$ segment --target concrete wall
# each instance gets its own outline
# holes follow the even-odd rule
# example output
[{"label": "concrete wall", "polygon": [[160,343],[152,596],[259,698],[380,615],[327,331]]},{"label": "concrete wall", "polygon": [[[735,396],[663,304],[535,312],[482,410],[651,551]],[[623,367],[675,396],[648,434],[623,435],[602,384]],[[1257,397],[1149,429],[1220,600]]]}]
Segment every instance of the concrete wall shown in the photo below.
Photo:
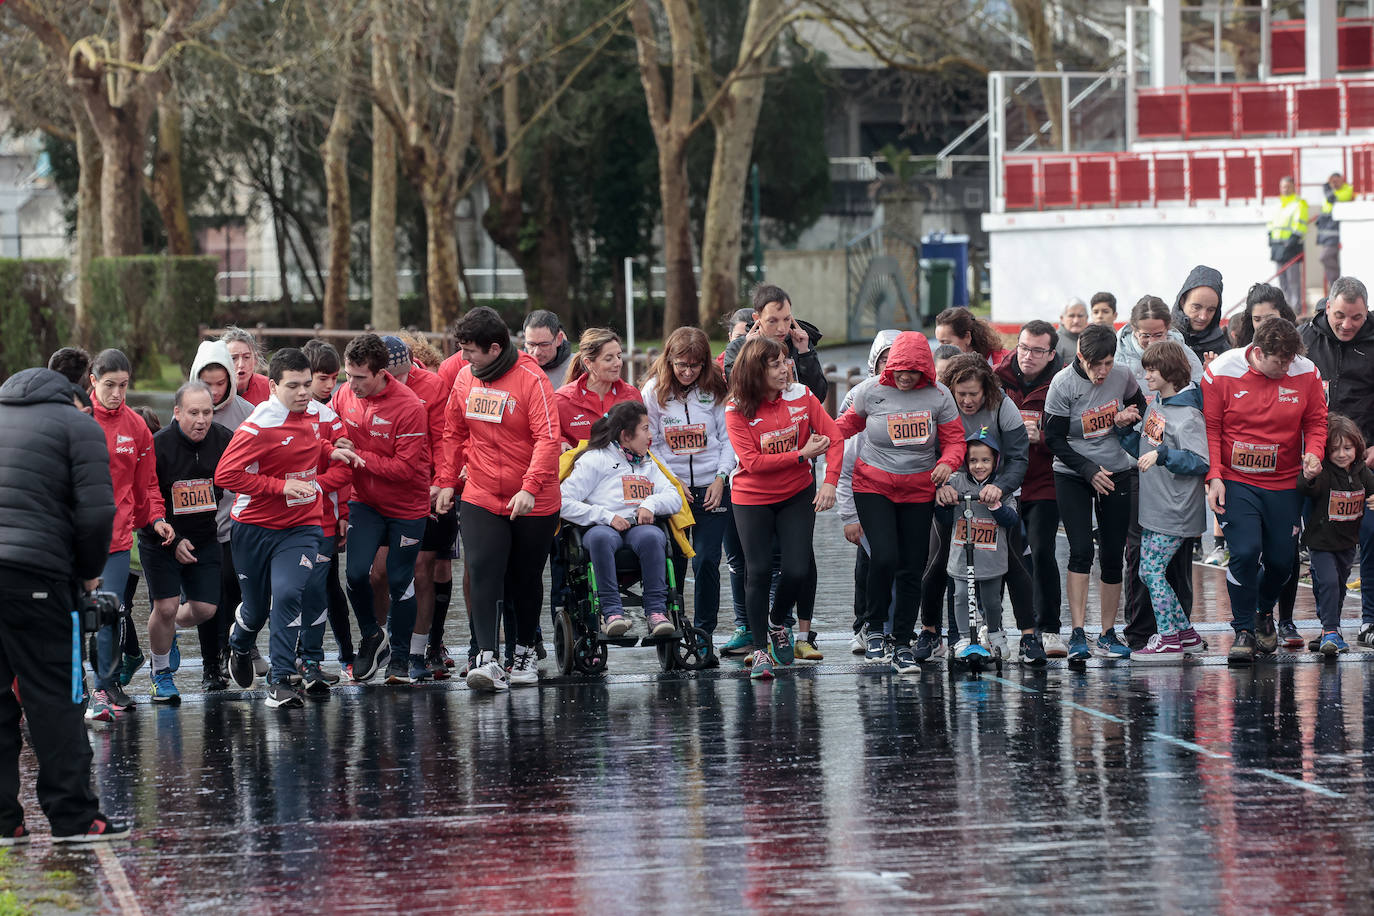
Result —
[{"label": "concrete wall", "polygon": [[[1085,301],[1095,292],[1103,289],[1117,295],[1119,319],[1124,320],[1132,304],[1144,294],[1155,294],[1171,304],[1191,267],[1202,263],[1220,270],[1224,279],[1223,307],[1228,313],[1243,300],[1250,285],[1271,276],[1275,267],[1269,260],[1264,207],[1212,207],[1070,211],[984,215],[983,225],[989,234],[991,261],[991,302],[993,322],[1019,324],[1036,317],[1056,321],[1063,304],[1075,295]],[[1321,285],[1320,266],[1312,253],[1308,284]]]},{"label": "concrete wall", "polygon": [[766,281],[788,292],[793,305],[794,315],[816,325],[829,342],[844,341],[847,330],[846,263],[844,249],[807,251],[771,250],[765,251]]}]

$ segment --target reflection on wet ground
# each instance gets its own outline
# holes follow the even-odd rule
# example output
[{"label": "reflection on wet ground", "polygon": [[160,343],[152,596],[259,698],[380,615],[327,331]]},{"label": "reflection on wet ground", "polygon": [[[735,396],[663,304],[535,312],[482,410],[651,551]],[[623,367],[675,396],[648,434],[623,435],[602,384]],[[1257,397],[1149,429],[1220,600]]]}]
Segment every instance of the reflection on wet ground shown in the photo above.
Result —
[{"label": "reflection on wet ground", "polygon": [[[135,838],[97,855],[54,850],[32,794],[33,758],[22,759],[34,846],[0,856],[0,886],[41,911],[180,913],[692,912],[836,905],[848,912],[947,911],[1036,912],[1367,910],[1374,845],[1374,652],[1325,663],[1306,653],[1235,671],[1214,662],[1156,669],[1094,662],[1086,671],[1006,669],[1000,677],[950,678],[942,664],[911,678],[855,663],[847,648],[850,555],[827,533],[818,618],[827,658],[820,666],[791,668],[772,684],[752,684],[735,663],[699,676],[661,675],[651,650],[617,651],[605,679],[562,679],[502,695],[476,695],[456,681],[410,688],[346,687],[300,711],[266,709],[257,693],[188,694],[179,710],[143,702],[116,723],[91,731],[100,794],[109,813],[135,820]],[[1198,567],[1198,615],[1218,650],[1226,642],[1223,573]],[[1302,591],[1298,617],[1311,620],[1310,592]]]}]

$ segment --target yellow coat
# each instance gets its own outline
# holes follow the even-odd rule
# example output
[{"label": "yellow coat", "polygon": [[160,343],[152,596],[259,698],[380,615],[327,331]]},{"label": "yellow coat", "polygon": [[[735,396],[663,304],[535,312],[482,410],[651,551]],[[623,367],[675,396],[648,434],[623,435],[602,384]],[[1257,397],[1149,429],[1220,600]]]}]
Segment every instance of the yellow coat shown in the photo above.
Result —
[{"label": "yellow coat", "polygon": [[[650,457],[678,491],[682,504],[680,509],[668,519],[669,527],[675,540],[687,558],[692,558],[695,554],[686,530],[694,525],[695,521],[685,489],[680,482],[658,458],[649,453]],[[562,453],[559,460],[559,481],[566,479],[571,472],[576,457],[587,447],[587,440],[583,440],[577,446]]]}]

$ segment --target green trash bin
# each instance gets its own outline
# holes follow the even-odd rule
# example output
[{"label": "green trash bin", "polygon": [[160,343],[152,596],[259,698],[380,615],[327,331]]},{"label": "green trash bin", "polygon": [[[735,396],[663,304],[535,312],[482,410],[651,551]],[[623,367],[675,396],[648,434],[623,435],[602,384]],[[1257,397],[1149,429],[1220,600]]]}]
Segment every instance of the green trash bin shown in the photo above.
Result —
[{"label": "green trash bin", "polygon": [[954,287],[954,271],[957,265],[955,260],[942,258],[924,258],[919,261],[922,308],[922,313],[926,322],[931,325],[941,312],[952,307]]}]

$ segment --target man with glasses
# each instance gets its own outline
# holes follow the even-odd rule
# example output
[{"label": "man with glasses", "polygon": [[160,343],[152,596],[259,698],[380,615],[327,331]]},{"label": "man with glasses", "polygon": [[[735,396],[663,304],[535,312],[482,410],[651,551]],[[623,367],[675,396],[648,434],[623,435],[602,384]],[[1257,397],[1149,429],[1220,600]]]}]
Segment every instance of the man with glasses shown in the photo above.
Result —
[{"label": "man with glasses", "polygon": [[995,372],[1006,394],[1020,411],[1029,439],[1028,467],[1021,485],[1020,508],[1031,555],[1032,607],[1047,657],[1064,658],[1068,650],[1060,637],[1061,584],[1055,553],[1059,514],[1056,500],[1052,466],[1053,457],[1042,439],[1041,428],[1045,401],[1051,381],[1064,364],[1057,351],[1058,335],[1055,328],[1046,321],[1034,320],[1022,326],[1016,349],[996,367]]},{"label": "man with glasses", "polygon": [[524,320],[524,351],[535,359],[548,378],[555,390],[565,383],[565,376],[572,352],[560,321],[555,314],[547,310],[540,309],[531,312]]}]

